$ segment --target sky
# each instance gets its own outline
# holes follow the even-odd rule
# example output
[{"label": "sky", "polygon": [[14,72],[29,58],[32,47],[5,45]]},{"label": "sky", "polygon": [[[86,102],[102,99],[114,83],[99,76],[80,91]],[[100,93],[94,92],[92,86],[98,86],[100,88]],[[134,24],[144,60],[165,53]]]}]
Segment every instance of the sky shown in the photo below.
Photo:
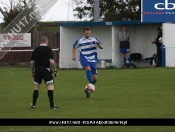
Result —
[{"label": "sky", "polygon": [[[44,16],[41,21],[80,21],[77,18],[72,15],[74,14],[73,10],[75,7],[75,2],[72,0],[58,0],[58,1]],[[4,4],[4,3],[6,4],[7,3],[8,5],[9,1],[10,0],[0,0],[0,5],[3,10]],[[0,22],[3,22],[3,16],[0,12]]]}]

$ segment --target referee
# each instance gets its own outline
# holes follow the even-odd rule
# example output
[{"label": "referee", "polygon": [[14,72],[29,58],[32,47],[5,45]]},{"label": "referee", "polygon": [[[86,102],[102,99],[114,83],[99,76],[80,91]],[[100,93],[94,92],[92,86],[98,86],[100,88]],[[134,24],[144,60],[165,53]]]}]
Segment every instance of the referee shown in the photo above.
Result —
[{"label": "referee", "polygon": [[32,76],[34,79],[34,83],[35,85],[33,93],[33,101],[30,107],[32,109],[34,109],[35,108],[37,99],[39,95],[39,90],[41,82],[42,84],[42,79],[43,79],[48,89],[48,96],[50,103],[50,109],[58,109],[58,108],[55,104],[54,106],[53,97],[54,86],[53,83],[54,83],[52,73],[53,73],[51,69],[50,70],[50,66],[53,68],[54,72],[54,74],[55,78],[58,74],[57,75],[57,70],[54,59],[53,58],[53,54],[51,48],[47,47],[48,45],[48,39],[46,36],[42,36],[40,40],[40,46],[34,49],[34,50],[32,53],[30,64],[32,72]]}]

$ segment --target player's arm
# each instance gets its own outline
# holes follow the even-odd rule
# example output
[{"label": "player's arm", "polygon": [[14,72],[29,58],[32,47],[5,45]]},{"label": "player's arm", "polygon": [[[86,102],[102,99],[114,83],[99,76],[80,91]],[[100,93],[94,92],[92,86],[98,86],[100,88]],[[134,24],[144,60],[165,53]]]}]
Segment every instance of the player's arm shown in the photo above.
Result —
[{"label": "player's arm", "polygon": [[76,50],[73,46],[72,51],[72,60],[74,60],[75,62],[76,58]]},{"label": "player's arm", "polygon": [[156,44],[156,40],[157,38],[153,41],[151,41],[152,44]]},{"label": "player's arm", "polygon": [[54,71],[54,76],[56,77],[58,75],[57,70],[56,64],[54,60],[52,59],[50,59],[50,64]]},{"label": "player's arm", "polygon": [[153,41],[151,41],[152,44],[156,44],[156,39]]},{"label": "player's arm", "polygon": [[152,44],[155,44],[156,41],[151,41]]},{"label": "player's arm", "polygon": [[30,62],[30,66],[32,71],[32,76],[34,79],[35,74],[35,70],[34,65],[35,65],[35,61],[31,60]]},{"label": "player's arm", "polygon": [[127,37],[126,41],[129,41],[130,39],[130,33],[131,32],[127,31]]},{"label": "player's arm", "polygon": [[100,39],[99,41],[96,37],[95,40],[96,38],[96,42],[95,42],[100,49],[103,49],[103,45],[100,41]]},{"label": "player's arm", "polygon": [[100,49],[103,49],[103,45],[98,41],[96,43]]},{"label": "player's arm", "polygon": [[35,61],[31,60],[30,62],[30,66],[32,71],[33,74],[35,71],[34,64],[35,66]]},{"label": "player's arm", "polygon": [[152,41],[152,44],[159,44],[159,39],[161,36],[160,32],[157,36],[158,37],[154,40],[156,41]]},{"label": "player's arm", "polygon": [[51,49],[50,48],[49,54],[50,52],[49,58],[50,56],[49,62],[50,60],[50,65],[54,71],[54,76],[56,77],[58,74],[56,64],[53,58],[53,53]]},{"label": "player's arm", "polygon": [[30,67],[32,72],[32,76],[34,79],[35,73],[35,66],[34,68],[35,64],[35,52],[33,50],[30,63]]},{"label": "player's arm", "polygon": [[79,48],[79,39],[73,44],[72,53],[72,60],[74,60],[75,62],[76,58],[76,49]]},{"label": "player's arm", "polygon": [[126,41],[124,37],[122,32],[119,32],[119,41]]}]

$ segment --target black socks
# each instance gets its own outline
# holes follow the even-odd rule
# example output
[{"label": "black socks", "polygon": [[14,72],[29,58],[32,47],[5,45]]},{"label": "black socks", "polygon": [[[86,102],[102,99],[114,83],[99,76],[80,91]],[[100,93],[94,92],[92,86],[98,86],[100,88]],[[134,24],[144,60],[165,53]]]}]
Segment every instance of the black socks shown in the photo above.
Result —
[{"label": "black socks", "polygon": [[48,95],[50,103],[50,106],[53,107],[54,106],[53,99],[53,90],[48,90]]},{"label": "black socks", "polygon": [[33,101],[32,105],[34,105],[35,107],[37,99],[39,95],[39,91],[38,90],[34,90],[33,93]]},{"label": "black socks", "polygon": [[[48,90],[48,96],[51,108],[52,107],[54,106],[53,97],[53,90]],[[38,90],[34,90],[33,93],[33,100],[32,105],[34,105],[35,107],[37,99],[39,95],[39,91]]]}]

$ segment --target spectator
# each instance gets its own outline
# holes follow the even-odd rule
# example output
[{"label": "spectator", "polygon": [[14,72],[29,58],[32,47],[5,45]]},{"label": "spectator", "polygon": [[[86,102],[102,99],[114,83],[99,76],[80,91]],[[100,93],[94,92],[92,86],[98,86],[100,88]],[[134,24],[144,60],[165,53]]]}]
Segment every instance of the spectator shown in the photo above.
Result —
[{"label": "spectator", "polygon": [[122,30],[123,31],[119,32],[120,48],[120,53],[124,54],[123,55],[123,64],[124,62],[123,67],[126,68],[126,55],[128,57],[129,65],[132,69],[132,65],[130,57],[130,33],[127,29],[127,26],[126,25],[122,25]]},{"label": "spectator", "polygon": [[156,39],[154,40],[156,41],[152,41],[152,44],[156,44],[157,50],[157,57],[158,59],[157,64],[156,62],[154,66],[157,67],[161,66],[161,50],[162,42],[161,44],[159,40],[162,36],[162,27],[158,27],[157,30],[158,34]]}]

